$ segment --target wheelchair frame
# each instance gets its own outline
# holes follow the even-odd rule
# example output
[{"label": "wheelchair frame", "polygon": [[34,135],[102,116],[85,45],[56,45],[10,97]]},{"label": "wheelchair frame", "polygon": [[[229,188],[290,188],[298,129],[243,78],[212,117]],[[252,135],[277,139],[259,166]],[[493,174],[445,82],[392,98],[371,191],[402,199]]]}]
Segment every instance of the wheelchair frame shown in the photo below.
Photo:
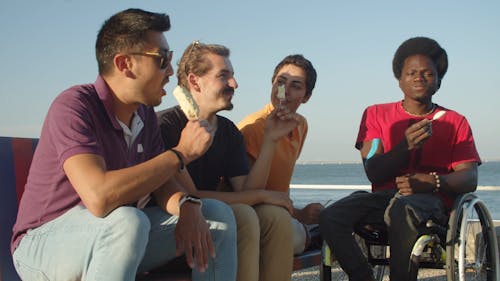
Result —
[{"label": "wheelchair frame", "polygon": [[[448,281],[459,281],[480,280],[495,281],[500,280],[498,243],[492,219],[486,205],[473,193],[468,193],[457,196],[446,227],[429,224],[433,231],[429,234],[423,234],[417,239],[410,257],[410,270],[413,280],[417,280],[418,270],[422,268],[445,269]],[[360,245],[365,251],[368,261],[374,268],[375,279],[382,281],[389,271],[389,245],[383,231],[376,230],[364,234],[359,232],[353,235],[360,235],[362,239]],[[325,242],[323,249],[323,264],[320,268],[321,281],[331,281],[333,277],[329,267],[336,268],[335,261],[331,259],[331,251]],[[336,276],[334,280],[348,280],[347,274],[342,276]]]}]

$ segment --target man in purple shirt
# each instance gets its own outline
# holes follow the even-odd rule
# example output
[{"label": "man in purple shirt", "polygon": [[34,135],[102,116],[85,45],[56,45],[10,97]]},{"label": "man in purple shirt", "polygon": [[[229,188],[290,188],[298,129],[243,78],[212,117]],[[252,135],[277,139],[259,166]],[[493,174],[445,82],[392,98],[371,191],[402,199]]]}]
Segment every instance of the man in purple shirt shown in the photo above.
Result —
[{"label": "man in purple shirt", "polygon": [[[169,16],[135,9],[129,9],[116,14],[105,22],[97,36],[96,53],[99,69],[99,76],[94,84],[75,86],[65,91],[56,98],[48,111],[20,205],[11,245],[15,267],[23,280],[134,280],[137,271],[147,271],[185,252],[188,264],[193,268],[193,280],[234,280],[236,272],[236,234],[234,218],[230,208],[222,202],[208,199],[201,200],[188,196],[174,178],[187,164],[206,152],[212,141],[207,123],[191,120],[183,131],[179,145],[164,152],[153,106],[160,104],[165,92],[163,88],[173,73],[171,62],[172,55],[163,32],[170,30]],[[150,200],[155,200],[154,206],[144,208]]]}]

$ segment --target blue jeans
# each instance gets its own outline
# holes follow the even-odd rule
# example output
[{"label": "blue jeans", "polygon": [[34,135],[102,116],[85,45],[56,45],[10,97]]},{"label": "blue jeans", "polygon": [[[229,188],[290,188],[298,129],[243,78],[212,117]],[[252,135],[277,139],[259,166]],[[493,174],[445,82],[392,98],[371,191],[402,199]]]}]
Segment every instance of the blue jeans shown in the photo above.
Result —
[{"label": "blue jeans", "polygon": [[[174,232],[178,217],[170,215],[155,207],[140,210],[134,207],[119,207],[104,218],[94,217],[84,206],[75,206],[63,215],[35,229],[28,231],[13,254],[14,264],[21,278],[26,281],[33,280],[135,280],[136,270],[146,271],[167,262],[175,257],[176,245]],[[216,252],[216,259],[210,259],[208,269],[203,273],[193,270],[193,280],[234,280],[236,275],[237,261],[235,220],[230,207],[216,200],[204,199],[202,211],[209,225]]]}]

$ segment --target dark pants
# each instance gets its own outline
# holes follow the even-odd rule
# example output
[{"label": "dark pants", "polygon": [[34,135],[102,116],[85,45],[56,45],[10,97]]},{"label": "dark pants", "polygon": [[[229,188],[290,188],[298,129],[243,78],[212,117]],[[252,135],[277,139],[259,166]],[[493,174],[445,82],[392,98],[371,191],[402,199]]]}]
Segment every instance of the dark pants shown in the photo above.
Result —
[{"label": "dark pants", "polygon": [[378,227],[387,227],[389,242],[391,246],[390,274],[391,280],[403,281],[409,279],[409,259],[412,248],[418,236],[420,226],[435,214],[441,219],[444,213],[441,201],[431,194],[417,194],[409,196],[395,196],[396,190],[390,190],[373,193],[356,192],[336,202],[320,213],[320,231],[323,238],[328,244],[340,265],[349,276],[350,280],[373,280],[373,273],[370,265],[367,261],[352,234],[356,226],[363,224],[369,224]]}]

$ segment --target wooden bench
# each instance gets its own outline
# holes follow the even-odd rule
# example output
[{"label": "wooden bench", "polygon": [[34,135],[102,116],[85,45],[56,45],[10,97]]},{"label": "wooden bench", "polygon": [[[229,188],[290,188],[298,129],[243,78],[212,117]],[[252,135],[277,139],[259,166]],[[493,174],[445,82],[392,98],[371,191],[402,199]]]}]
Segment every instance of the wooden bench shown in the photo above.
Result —
[{"label": "wooden bench", "polygon": [[[1,208],[0,215],[0,281],[15,281],[20,279],[15,270],[10,251],[10,242],[12,234],[12,228],[15,222],[17,216],[18,204],[23,193],[34,151],[39,139],[8,137],[0,137],[0,204]],[[161,269],[149,273],[137,275],[137,280],[148,281],[190,280],[190,272],[181,265],[178,267],[175,265],[167,270]],[[303,254],[294,258],[293,269],[298,270],[321,264],[322,259],[320,250],[316,250],[303,253]]]}]

